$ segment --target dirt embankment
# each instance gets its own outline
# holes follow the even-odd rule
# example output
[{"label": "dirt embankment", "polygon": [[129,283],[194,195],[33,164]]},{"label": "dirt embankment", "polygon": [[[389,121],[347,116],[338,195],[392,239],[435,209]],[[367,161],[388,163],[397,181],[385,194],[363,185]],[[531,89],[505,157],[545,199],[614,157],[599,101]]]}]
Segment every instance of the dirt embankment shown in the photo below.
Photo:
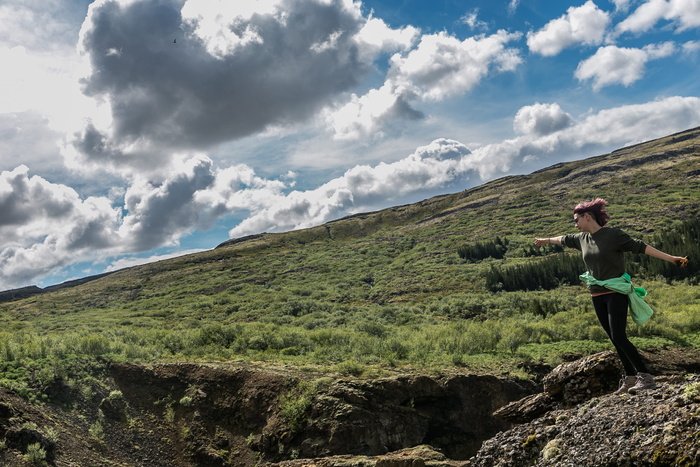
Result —
[{"label": "dirt embankment", "polygon": [[0,391],[0,439],[5,439],[5,447],[0,450],[0,464],[8,466],[26,465],[28,447],[38,443],[45,452],[49,465],[66,466],[126,465],[133,466],[234,466],[277,465],[286,462],[314,465],[297,459],[323,459],[335,456],[379,456],[406,448],[424,445],[418,455],[464,460],[475,454],[482,442],[511,425],[492,414],[497,408],[539,390],[533,381],[470,375],[453,375],[438,377],[415,375],[366,380],[333,378],[303,373],[230,365],[177,364],[152,366],[113,364],[104,390],[94,394],[80,394],[68,387],[63,388],[62,406],[49,403],[39,406],[30,404],[8,391]]}]

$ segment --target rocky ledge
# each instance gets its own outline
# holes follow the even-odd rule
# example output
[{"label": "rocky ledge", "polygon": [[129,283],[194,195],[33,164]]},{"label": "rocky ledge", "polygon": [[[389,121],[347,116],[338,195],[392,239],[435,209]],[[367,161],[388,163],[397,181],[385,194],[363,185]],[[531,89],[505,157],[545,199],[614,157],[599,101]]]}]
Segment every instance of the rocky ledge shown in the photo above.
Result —
[{"label": "rocky ledge", "polygon": [[[700,375],[684,373],[684,369],[697,370],[697,352],[687,351],[688,359],[682,360],[683,351],[667,349],[681,359],[670,367],[656,368],[658,385],[656,389],[633,394],[615,395],[610,385],[611,375],[620,374],[613,352],[605,352],[559,366],[543,379],[544,391],[508,405],[498,410],[496,414],[514,421],[528,421],[498,434],[484,443],[478,453],[465,465],[476,466],[520,466],[527,465],[550,466],[664,466],[697,465],[700,461]],[[657,355],[664,355],[662,348]]]}]

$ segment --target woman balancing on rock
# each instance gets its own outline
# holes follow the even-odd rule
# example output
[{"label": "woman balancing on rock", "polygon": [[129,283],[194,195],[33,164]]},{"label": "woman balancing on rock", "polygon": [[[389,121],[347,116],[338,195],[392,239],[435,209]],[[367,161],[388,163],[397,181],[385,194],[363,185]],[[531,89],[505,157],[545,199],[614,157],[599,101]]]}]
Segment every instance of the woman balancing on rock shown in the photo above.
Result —
[{"label": "woman balancing on rock", "polygon": [[631,237],[620,229],[604,227],[610,218],[605,209],[608,202],[599,198],[593,200],[579,203],[573,210],[574,223],[581,233],[548,238],[535,238],[535,245],[556,244],[580,250],[588,271],[580,277],[588,284],[597,317],[613,344],[621,361],[625,374],[616,393],[620,394],[655,388],[656,384],[635,346],[628,339],[626,333],[626,322],[628,307],[632,306],[632,316],[637,324],[643,323],[653,312],[642,299],[646,292],[642,289],[632,287],[629,276],[625,272],[624,252],[642,253],[684,267],[687,263],[687,258],[670,255]]}]

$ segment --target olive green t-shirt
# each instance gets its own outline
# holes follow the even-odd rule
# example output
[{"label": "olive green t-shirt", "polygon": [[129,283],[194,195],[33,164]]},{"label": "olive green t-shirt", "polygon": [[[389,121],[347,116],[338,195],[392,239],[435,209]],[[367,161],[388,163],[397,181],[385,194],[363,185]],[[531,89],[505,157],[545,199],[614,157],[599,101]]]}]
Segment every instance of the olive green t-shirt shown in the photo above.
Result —
[{"label": "olive green t-shirt", "polygon": [[[616,228],[603,227],[595,233],[582,232],[578,234],[565,235],[562,239],[562,245],[580,250],[589,273],[598,280],[606,280],[618,277],[625,273],[625,265],[624,252],[644,253],[647,245],[643,241],[635,239],[620,229]],[[591,293],[609,292],[604,287],[592,285],[590,289]]]}]

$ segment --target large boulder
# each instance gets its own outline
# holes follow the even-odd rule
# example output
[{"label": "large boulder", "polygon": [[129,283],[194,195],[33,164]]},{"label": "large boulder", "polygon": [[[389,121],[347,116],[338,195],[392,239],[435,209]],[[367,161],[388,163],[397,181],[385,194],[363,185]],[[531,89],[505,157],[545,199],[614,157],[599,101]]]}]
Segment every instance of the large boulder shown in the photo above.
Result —
[{"label": "large boulder", "polygon": [[621,371],[619,361],[615,353],[611,351],[605,351],[570,362],[566,362],[558,366],[543,378],[543,392],[527,396],[521,400],[515,401],[497,410],[494,415],[515,423],[524,423],[541,416],[553,410],[572,406],[595,397],[609,392],[617,387]]},{"label": "large boulder", "polygon": [[[554,410],[572,407],[598,396],[617,390],[622,371],[618,356],[614,351],[605,351],[563,363],[542,378],[543,392],[530,395],[506,405],[497,410],[494,415],[513,423],[526,423]],[[662,347],[645,350],[641,352],[652,374],[662,378],[671,377],[688,373],[700,373],[700,354],[697,350],[673,347]]]}]

